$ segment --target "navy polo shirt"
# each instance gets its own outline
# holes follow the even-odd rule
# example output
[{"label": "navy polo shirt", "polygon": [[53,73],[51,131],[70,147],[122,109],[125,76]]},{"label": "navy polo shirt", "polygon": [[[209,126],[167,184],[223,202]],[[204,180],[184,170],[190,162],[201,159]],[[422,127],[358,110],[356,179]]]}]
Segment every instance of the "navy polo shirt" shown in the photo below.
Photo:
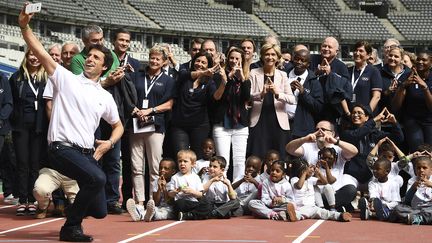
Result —
[{"label": "navy polo shirt", "polygon": [[[164,103],[173,98],[174,92],[175,83],[174,79],[170,77],[163,73],[161,75],[158,79],[155,80],[154,84],[147,97],[145,95],[145,82],[146,72],[140,72],[137,74],[137,78],[134,84],[137,92],[138,102],[137,107],[141,109],[143,108],[143,99],[147,98],[149,103],[148,108],[152,108]],[[164,113],[155,114],[156,133],[157,132],[161,133],[165,132],[165,126]],[[147,86],[150,87],[150,79],[147,75]]]},{"label": "navy polo shirt", "polygon": [[[425,122],[432,122],[432,111],[430,111],[426,104],[425,95],[421,88],[418,85],[414,84],[409,86],[406,90],[406,94],[403,105],[404,107],[404,116],[409,117],[413,117],[413,118],[421,120]],[[428,77],[425,81],[428,86],[430,91],[432,92],[432,72],[430,72]]]},{"label": "navy polo shirt", "polygon": [[[355,101],[354,96],[352,101],[355,103],[359,103],[365,105],[369,105],[370,101],[372,97],[372,91],[382,91],[383,84],[382,80],[381,75],[378,69],[368,63],[360,77],[359,77],[361,70],[357,70],[355,67],[349,68],[349,74],[350,78],[349,80],[353,86],[353,96],[355,95]],[[358,81],[354,89],[354,84],[352,83],[352,79],[353,69],[354,71],[354,81],[358,80]]]},{"label": "navy polo shirt", "polygon": [[213,95],[216,90],[215,82],[210,78],[206,84],[200,84],[197,88],[193,89],[193,84],[194,80],[192,80],[190,72],[185,71],[180,73],[178,81],[178,87],[172,115],[172,123],[174,126],[185,127],[192,127],[201,125],[209,122],[208,105],[211,100]]}]

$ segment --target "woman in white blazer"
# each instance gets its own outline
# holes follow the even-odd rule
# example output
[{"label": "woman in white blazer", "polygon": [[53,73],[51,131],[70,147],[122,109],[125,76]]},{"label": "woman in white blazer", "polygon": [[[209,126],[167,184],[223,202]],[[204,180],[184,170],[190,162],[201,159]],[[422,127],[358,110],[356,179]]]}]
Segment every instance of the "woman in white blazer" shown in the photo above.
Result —
[{"label": "woman in white blazer", "polygon": [[288,80],[286,72],[279,70],[276,68],[281,58],[281,51],[279,45],[269,44],[264,44],[260,51],[263,67],[254,69],[250,73],[252,106],[250,116],[250,133],[248,141],[248,154],[258,156],[264,159],[265,154],[271,149],[278,151],[283,159],[286,157],[285,146],[289,137],[289,128],[288,116],[285,110],[286,103],[295,104],[295,99],[292,93]]}]

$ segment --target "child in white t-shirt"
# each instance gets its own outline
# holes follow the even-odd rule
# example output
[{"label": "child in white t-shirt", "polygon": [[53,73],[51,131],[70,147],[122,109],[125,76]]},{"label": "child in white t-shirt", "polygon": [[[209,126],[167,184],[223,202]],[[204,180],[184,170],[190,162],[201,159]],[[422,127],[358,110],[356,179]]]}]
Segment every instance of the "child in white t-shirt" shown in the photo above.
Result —
[{"label": "child in white t-shirt", "polygon": [[202,150],[203,158],[196,161],[195,165],[192,169],[192,172],[196,174],[200,177],[208,171],[208,169],[211,156],[212,158],[215,154],[215,146],[214,141],[210,138],[208,138],[203,141],[202,146]]},{"label": "child in white t-shirt", "polygon": [[175,174],[167,185],[168,194],[170,198],[174,198],[174,208],[178,215],[178,220],[193,219],[206,219],[211,211],[213,206],[203,197],[203,185],[200,178],[196,173],[192,173],[192,169],[195,165],[196,161],[196,154],[191,150],[180,150],[177,155],[177,160],[179,172]]},{"label": "child in white t-shirt", "polygon": [[240,202],[237,198],[236,193],[232,186],[230,181],[226,177],[224,173],[227,163],[224,157],[220,156],[215,156],[210,159],[210,165],[207,174],[204,175],[203,182],[205,196],[209,202],[213,203],[213,209],[210,214],[208,218],[230,218],[234,211],[240,207]]},{"label": "child in white t-shirt", "polygon": [[260,175],[261,167],[262,162],[260,158],[252,155],[247,158],[246,163],[245,170],[245,174],[243,178],[233,183],[233,187],[237,193],[237,197],[240,201],[241,206],[235,213],[236,216],[249,215],[250,213],[248,206],[250,200],[257,199],[258,193],[258,189],[261,183],[262,183]]},{"label": "child in white t-shirt", "polygon": [[270,178],[264,181],[262,185],[262,191],[261,200],[256,199],[249,201],[249,210],[255,215],[260,218],[273,219],[271,220],[297,221],[299,215],[295,212],[294,197],[292,187],[286,177],[286,171],[287,167],[285,162],[280,160],[272,162],[270,173]]},{"label": "child in white t-shirt", "polygon": [[263,168],[263,171],[260,176],[261,177],[261,181],[265,181],[265,180],[269,179],[271,170],[271,166],[273,162],[278,160],[280,159],[280,155],[278,151],[274,150],[268,150],[265,156]]},{"label": "child in white t-shirt", "polygon": [[172,199],[169,198],[168,193],[166,186],[169,181],[170,183],[171,177],[176,173],[176,166],[175,162],[171,159],[162,159],[159,165],[159,177],[157,185],[153,190],[153,199],[149,200],[146,206],[146,211],[143,206],[135,203],[134,199],[128,199],[126,204],[127,210],[130,215],[134,221],[144,221],[148,222],[153,221],[170,219],[174,219],[175,217],[173,206]]},{"label": "child in white t-shirt", "polygon": [[[306,160],[300,158],[293,161],[292,165],[293,173],[298,176],[291,178],[291,183],[293,186],[294,193],[296,206],[297,211],[301,214],[301,219],[328,219],[340,221],[345,222],[351,221],[352,215],[346,212],[342,213],[337,212],[324,209],[317,206],[315,202],[315,194],[314,185],[323,185],[327,184],[327,182],[318,169],[313,165],[309,166]],[[318,176],[313,178],[313,175]]]},{"label": "child in white t-shirt", "polygon": [[369,201],[364,197],[359,200],[360,218],[363,220],[367,220],[373,211],[374,212],[378,220],[384,221],[388,220],[391,211],[399,204],[401,200],[400,193],[400,189],[403,184],[403,179],[399,176],[390,176],[391,170],[391,162],[385,158],[380,158],[374,163],[373,168],[373,172],[374,178],[368,183],[369,197],[370,197]]}]

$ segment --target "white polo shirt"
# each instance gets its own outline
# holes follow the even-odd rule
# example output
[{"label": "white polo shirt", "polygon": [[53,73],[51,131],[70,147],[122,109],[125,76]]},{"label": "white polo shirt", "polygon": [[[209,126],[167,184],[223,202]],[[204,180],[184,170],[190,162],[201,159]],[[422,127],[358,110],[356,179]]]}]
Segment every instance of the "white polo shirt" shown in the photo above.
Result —
[{"label": "white polo shirt", "polygon": [[83,74],[75,75],[60,65],[57,65],[54,74],[49,77],[53,87],[52,99],[54,99],[51,118],[48,131],[48,143],[55,141],[60,141],[69,142],[85,148],[94,148],[94,134],[102,117],[108,124],[114,124],[120,120],[116,104],[111,94],[102,88],[99,82],[95,82],[86,78]]}]

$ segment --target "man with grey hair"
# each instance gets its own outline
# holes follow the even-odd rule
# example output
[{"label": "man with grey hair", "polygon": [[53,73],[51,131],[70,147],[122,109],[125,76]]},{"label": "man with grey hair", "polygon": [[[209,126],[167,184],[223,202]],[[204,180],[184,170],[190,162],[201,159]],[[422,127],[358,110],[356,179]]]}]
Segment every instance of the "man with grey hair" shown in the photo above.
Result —
[{"label": "man with grey hair", "polygon": [[61,58],[63,66],[67,69],[70,70],[71,63],[72,59],[76,54],[80,52],[80,47],[74,42],[67,42],[63,44],[61,51]]},{"label": "man with grey hair", "polygon": [[61,48],[62,48],[60,44],[58,43],[54,43],[48,47],[48,52],[49,54],[53,59],[56,63],[61,64],[62,64],[61,55]]},{"label": "man with grey hair", "polygon": [[[71,72],[77,75],[81,74],[84,69],[84,65],[86,57],[87,57],[88,49],[91,45],[95,44],[104,45],[104,39],[103,30],[99,26],[95,25],[89,25],[84,28],[82,35],[82,40],[84,44],[84,48],[79,54],[75,55],[72,59],[70,68]],[[117,57],[113,51],[112,53],[114,61],[109,71],[105,73],[103,77],[107,78],[110,83],[112,82],[119,81],[123,77],[124,73],[116,70],[120,63]]]},{"label": "man with grey hair", "polygon": [[339,51],[339,44],[336,38],[332,37],[326,37],[321,45],[320,54],[311,55],[311,64],[309,69],[317,75],[323,89],[324,99],[324,105],[321,119],[328,120],[335,123],[340,117],[350,115],[348,104],[351,100],[352,96],[352,86],[349,81],[351,77],[349,75],[348,70],[345,64],[336,57]]}]

